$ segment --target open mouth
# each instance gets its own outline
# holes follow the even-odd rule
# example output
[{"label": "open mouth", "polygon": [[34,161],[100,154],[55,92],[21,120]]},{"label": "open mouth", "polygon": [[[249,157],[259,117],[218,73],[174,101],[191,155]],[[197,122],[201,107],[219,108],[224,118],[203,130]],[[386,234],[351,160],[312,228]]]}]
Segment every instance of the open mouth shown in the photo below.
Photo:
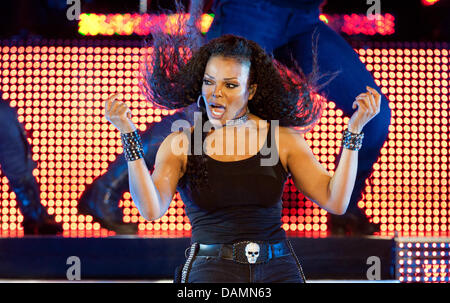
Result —
[{"label": "open mouth", "polygon": [[225,112],[225,106],[220,105],[215,103],[209,103],[209,105],[210,111],[213,117],[213,118],[218,119],[222,118]]}]

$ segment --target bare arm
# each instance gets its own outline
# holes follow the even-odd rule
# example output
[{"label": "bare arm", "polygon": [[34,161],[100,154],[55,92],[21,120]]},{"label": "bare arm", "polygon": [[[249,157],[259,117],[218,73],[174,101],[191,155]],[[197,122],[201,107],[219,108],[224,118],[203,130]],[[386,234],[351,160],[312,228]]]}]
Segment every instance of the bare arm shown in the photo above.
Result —
[{"label": "bare arm", "polygon": [[177,155],[172,152],[172,142],[179,139],[178,136],[184,136],[184,133],[172,133],[164,140],[160,147],[156,156],[155,167],[153,174],[151,176],[144,160],[140,159],[128,162],[129,181],[130,187],[130,193],[140,213],[145,219],[150,221],[155,220],[163,216],[169,207],[175,193],[178,182],[184,173],[184,160],[183,155]]},{"label": "bare arm", "polygon": [[128,162],[128,167],[129,183],[130,193],[134,203],[138,209],[141,216],[150,221],[156,219],[154,214],[159,214],[162,207],[162,200],[160,196],[159,191],[154,184],[144,159],[141,158],[137,160]]},{"label": "bare arm", "polygon": [[[133,161],[128,161],[128,167],[130,191],[132,198],[140,213],[147,220],[155,220],[161,217],[166,212],[175,193],[177,184],[179,180],[184,173],[187,146],[182,146],[181,150],[177,149],[177,153],[174,154],[173,143],[186,135],[183,133],[171,133],[163,142],[160,147],[156,156],[155,167],[152,177],[144,159],[141,158]],[[129,133],[135,131],[136,127],[131,120],[131,113],[125,102],[116,101],[117,95],[114,95],[105,102],[105,117],[110,122],[122,133]]]},{"label": "bare arm", "polygon": [[347,208],[353,191],[356,178],[358,162],[358,151],[343,148],[341,154],[340,160],[333,176],[328,183],[329,198],[328,203],[325,207],[329,207],[333,209],[335,214],[344,214]]},{"label": "bare arm", "polygon": [[331,192],[329,186],[332,176],[319,162],[314,155],[301,134],[298,133],[294,130],[287,128],[280,128],[280,149],[287,148],[287,157],[286,161],[288,169],[295,185],[307,198],[313,201],[323,208],[332,213],[336,214],[341,213],[338,208],[331,201]]},{"label": "bare arm", "polygon": [[[348,206],[353,190],[355,182],[358,162],[358,151],[342,148],[341,158],[333,176],[317,161],[317,160],[301,134],[299,134],[291,129],[283,128],[280,132],[280,139],[288,143],[284,147],[287,151],[287,165],[292,175],[294,183],[298,189],[304,193],[307,197],[315,202],[321,207],[334,214],[344,214]],[[375,90],[368,87],[368,92],[358,96],[354,104],[354,108],[358,105],[358,110],[354,113],[349,122],[348,130],[354,133],[360,133],[364,125],[379,112],[380,100],[380,96]]]},{"label": "bare arm", "polygon": [[333,176],[327,171],[315,157],[302,135],[293,130],[288,129],[280,130],[280,137],[284,141],[289,142],[289,149],[287,159],[287,165],[295,185],[306,197],[315,202],[321,207],[334,214],[341,214],[345,213],[354,185],[356,175],[358,152],[350,150],[343,149],[340,161]]}]

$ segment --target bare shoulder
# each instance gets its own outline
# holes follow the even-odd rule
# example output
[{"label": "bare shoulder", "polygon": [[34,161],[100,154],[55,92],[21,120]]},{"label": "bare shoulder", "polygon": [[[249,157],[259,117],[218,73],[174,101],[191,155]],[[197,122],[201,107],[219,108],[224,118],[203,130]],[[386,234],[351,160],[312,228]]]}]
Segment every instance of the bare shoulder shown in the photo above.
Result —
[{"label": "bare shoulder", "polygon": [[160,163],[169,161],[173,164],[173,161],[177,161],[182,167],[184,172],[187,160],[187,156],[189,149],[189,140],[188,136],[186,132],[180,131],[170,133],[165,139],[164,139],[159,149],[156,157],[156,161],[155,165]]},{"label": "bare shoulder", "polygon": [[188,137],[185,131],[177,131],[170,133],[165,139],[164,141],[173,142],[171,141],[182,140],[188,140]]},{"label": "bare shoulder", "polygon": [[275,129],[275,137],[277,141],[280,160],[282,164],[286,171],[290,172],[289,165],[289,161],[292,157],[292,155],[298,155],[302,159],[307,158],[302,156],[308,153],[308,146],[304,138],[302,133],[293,128],[289,127],[277,126]]},{"label": "bare shoulder", "polygon": [[279,135],[278,139],[279,141],[280,149],[285,148],[283,149],[290,150],[291,147],[292,148],[306,147],[307,145],[306,141],[304,138],[303,134],[299,131],[291,127],[278,126],[276,130],[276,131]]},{"label": "bare shoulder", "polygon": [[291,135],[298,135],[302,136],[301,132],[300,132],[294,128],[293,127],[277,126],[280,133],[280,134]]}]

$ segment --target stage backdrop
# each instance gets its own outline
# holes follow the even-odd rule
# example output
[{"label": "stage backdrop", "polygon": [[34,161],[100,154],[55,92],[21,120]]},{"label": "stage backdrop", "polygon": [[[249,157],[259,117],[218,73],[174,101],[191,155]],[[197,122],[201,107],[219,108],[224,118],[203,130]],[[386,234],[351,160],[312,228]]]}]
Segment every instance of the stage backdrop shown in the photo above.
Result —
[{"label": "stage backdrop", "polygon": [[[138,83],[140,60],[144,51],[139,42],[130,41],[84,40],[46,40],[38,42],[23,43],[0,41],[0,88],[4,99],[17,109],[20,121],[28,132],[34,159],[39,165],[34,172],[40,184],[42,203],[63,227],[67,236],[111,235],[89,216],[78,215],[77,200],[87,185],[107,170],[109,164],[122,150],[119,134],[103,117],[103,101],[112,94],[119,92],[132,108],[133,120],[143,132],[152,123],[158,123],[162,117],[174,113],[169,111],[154,109],[140,94]],[[373,222],[381,224],[380,235],[447,235],[449,228],[448,183],[449,179],[448,114],[448,43],[375,43],[353,46],[388,98],[392,112],[392,122],[389,135],[359,205]],[[283,228],[288,231],[308,235],[325,235],[327,228],[326,212],[300,194],[289,179],[283,195]],[[315,155],[327,170],[334,171],[334,161],[340,150],[341,133],[348,120],[336,107],[332,100],[328,100],[323,116],[317,126],[305,136]],[[184,213],[183,203],[177,194],[165,216],[155,222],[146,222],[138,213],[128,192],[120,200],[125,222],[137,222],[142,233],[165,236],[189,235],[190,225]],[[19,236],[23,234],[21,223],[23,219],[7,180],[0,170],[0,228],[3,236]]]}]

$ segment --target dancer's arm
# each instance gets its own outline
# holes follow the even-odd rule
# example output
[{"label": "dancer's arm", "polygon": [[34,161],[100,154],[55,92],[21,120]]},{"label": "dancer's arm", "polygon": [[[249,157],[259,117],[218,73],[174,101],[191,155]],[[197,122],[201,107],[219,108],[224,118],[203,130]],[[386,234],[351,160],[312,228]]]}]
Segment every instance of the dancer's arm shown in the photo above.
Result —
[{"label": "dancer's arm", "polygon": [[184,173],[184,159],[182,155],[174,154],[172,148],[172,142],[179,142],[179,136],[185,136],[184,133],[172,133],[162,143],[156,155],[155,168],[151,176],[145,162],[142,158],[135,161],[129,161],[128,166],[130,193],[140,213],[146,220],[153,221],[163,216],[169,207],[175,193],[178,182]]},{"label": "dancer's arm", "polygon": [[[292,175],[294,183],[298,189],[304,193],[307,197],[315,202],[321,207],[334,214],[344,214],[347,208],[354,186],[356,176],[358,161],[358,151],[342,148],[341,158],[333,176],[318,162],[311,150],[302,136],[293,130],[284,129],[282,135],[280,131],[280,145],[282,144],[281,137],[283,141],[289,143],[284,145],[287,150],[287,166]],[[364,125],[379,112],[380,104],[380,94],[375,90],[368,87],[368,92],[359,95],[354,103],[354,109],[357,105],[358,109],[349,120],[348,130],[353,133],[360,133]]]},{"label": "dancer's arm", "polygon": [[327,171],[315,157],[302,135],[294,131],[283,130],[279,132],[282,140],[289,142],[289,150],[287,158],[287,165],[295,185],[306,197],[315,202],[321,207],[334,214],[344,214],[346,210],[354,185],[357,167],[358,151],[343,149],[339,163],[335,171],[334,175]]},{"label": "dancer's arm", "polygon": [[[143,158],[132,161],[128,161],[128,167],[130,191],[131,196],[141,215],[147,220],[155,220],[164,215],[170,204],[175,193],[177,184],[183,173],[184,162],[186,157],[186,153],[180,152],[174,153],[172,148],[174,140],[179,140],[181,136],[185,136],[185,133],[172,133],[164,140],[159,149],[156,157],[155,168],[152,177]],[[107,100],[105,104],[105,117],[109,121],[122,133],[129,133],[137,129],[131,119],[129,107],[124,102],[116,101],[117,94]]]}]

